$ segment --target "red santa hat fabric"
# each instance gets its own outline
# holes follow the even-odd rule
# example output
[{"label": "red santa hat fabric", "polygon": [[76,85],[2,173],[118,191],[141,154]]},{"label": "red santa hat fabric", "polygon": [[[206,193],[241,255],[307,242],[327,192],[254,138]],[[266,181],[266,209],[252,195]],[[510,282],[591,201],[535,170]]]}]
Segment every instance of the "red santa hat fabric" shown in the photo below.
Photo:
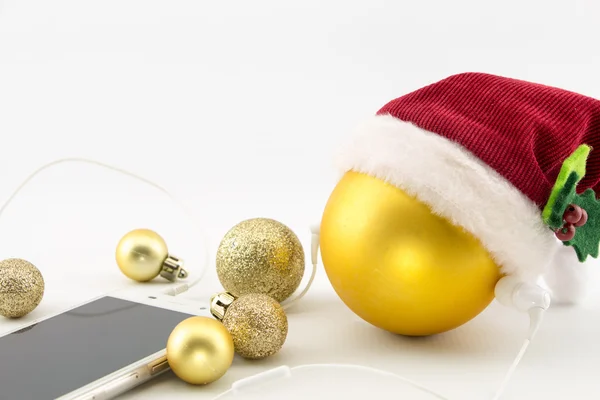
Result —
[{"label": "red santa hat fabric", "polygon": [[[465,229],[480,239],[505,273],[518,275],[529,280],[538,278],[550,263],[557,248],[557,239],[541,217],[542,210],[547,201],[563,162],[582,144],[600,149],[600,101],[568,91],[539,84],[481,73],[465,73],[452,76],[391,101],[360,127],[355,138],[343,149],[339,161],[342,172],[353,170],[371,175],[397,186],[429,205],[433,211]],[[592,151],[588,159],[586,175],[578,186],[578,191],[600,188],[600,153]]]}]

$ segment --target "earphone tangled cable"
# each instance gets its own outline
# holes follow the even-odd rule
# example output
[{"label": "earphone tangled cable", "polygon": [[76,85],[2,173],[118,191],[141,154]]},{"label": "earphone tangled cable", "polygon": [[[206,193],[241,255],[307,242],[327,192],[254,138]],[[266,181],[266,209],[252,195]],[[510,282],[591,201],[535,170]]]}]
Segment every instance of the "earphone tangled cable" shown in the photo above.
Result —
[{"label": "earphone tangled cable", "polygon": [[[280,379],[288,377],[294,371],[306,369],[323,369],[334,368],[338,369],[345,368],[359,369],[364,371],[392,377],[401,383],[431,397],[438,400],[451,400],[451,399],[417,382],[404,377],[400,375],[360,365],[344,364],[306,364],[293,367],[281,366],[235,382],[231,389],[227,390],[216,397],[212,400],[219,400],[227,398],[232,395],[243,394],[245,388],[253,388],[255,384],[261,385],[266,380]],[[525,353],[531,340],[526,339],[517,356],[513,362],[500,386],[498,387],[491,400],[499,400],[504,392],[510,379]],[[321,378],[326,379],[326,374],[323,372]]]},{"label": "earphone tangled cable", "polygon": [[[36,176],[43,171],[56,165],[71,162],[89,164],[105,168],[125,175],[143,182],[165,194],[171,201],[178,205],[193,222],[194,226],[199,229],[200,225],[196,220],[193,214],[183,202],[178,199],[163,187],[141,176],[117,167],[94,160],[82,158],[62,158],[43,165],[30,174],[13,192],[0,208],[0,217],[23,188]],[[530,312],[532,322],[528,335],[500,385],[491,400],[499,400],[504,392],[517,367],[524,356],[534,335],[539,327],[543,313],[542,309],[536,309]],[[312,268],[310,277],[304,289],[296,296],[282,303],[283,307],[287,309],[304,297],[314,281],[317,269],[319,231],[317,225],[310,228],[312,232],[311,249],[311,258]],[[171,287],[164,291],[163,294],[175,296],[187,291],[202,281],[208,269],[208,252],[205,252],[205,257],[204,265],[197,278],[190,282]],[[450,399],[410,380],[396,375],[400,380],[427,394],[432,395],[441,400],[450,400]]]},{"label": "earphone tangled cable", "polygon": [[[45,170],[57,165],[67,163],[82,163],[102,167],[127,176],[142,182],[156,189],[164,194],[174,203],[181,208],[188,218],[192,221],[195,228],[200,230],[200,224],[185,203],[177,198],[164,187],[141,176],[118,167],[114,166],[99,161],[83,158],[72,157],[54,160],[39,167],[25,178],[20,185],[16,188],[5,202],[0,208],[0,217],[16,197],[21,191],[32,179]],[[162,294],[176,296],[187,291],[201,282],[205,276],[208,269],[208,252],[205,252],[204,264],[197,278],[191,282],[172,286],[163,291]],[[315,246],[318,246],[318,242],[315,243],[313,232],[312,249],[312,269],[310,278],[305,288],[295,297],[282,304],[283,308],[288,308],[302,298],[308,291],[314,280],[317,268],[316,255],[316,250]],[[208,247],[205,236],[202,235],[206,250]]]}]

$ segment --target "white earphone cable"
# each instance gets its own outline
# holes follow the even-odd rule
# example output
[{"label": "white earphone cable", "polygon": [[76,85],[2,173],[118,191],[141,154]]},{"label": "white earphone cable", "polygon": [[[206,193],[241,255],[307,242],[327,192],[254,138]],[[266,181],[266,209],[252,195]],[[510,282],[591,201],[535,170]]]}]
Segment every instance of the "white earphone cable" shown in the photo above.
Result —
[{"label": "white earphone cable", "polygon": [[519,352],[511,365],[504,378],[502,382],[498,388],[492,400],[499,400],[507,388],[508,384],[521,360],[529,347],[530,341],[529,339],[526,339],[523,344]]},{"label": "white earphone cable", "polygon": [[523,343],[519,352],[507,372],[503,380],[497,390],[492,400],[499,400],[505,391],[513,375],[529,347],[530,344],[540,327],[545,313],[545,309],[541,307],[534,307],[529,310],[530,324],[527,337]]},{"label": "white earphone cable", "polygon": [[[396,379],[420,391],[428,394],[433,396],[437,399],[442,400],[448,400],[447,398],[427,388],[427,387],[409,379],[397,374],[381,371],[374,368],[364,366],[360,366],[361,369],[372,372],[379,373],[394,377]],[[293,368],[299,370],[318,367],[325,367],[323,368],[332,367],[336,368],[345,367],[349,365],[341,364],[314,364],[312,365],[303,365]]]},{"label": "white earphone cable", "polygon": [[[158,190],[167,196],[173,202],[179,206],[183,211],[193,222],[197,229],[201,226],[196,220],[193,213],[189,210],[183,202],[178,199],[163,187],[145,178],[133,173],[117,167],[97,161],[89,159],[72,157],[74,158],[66,158],[58,159],[43,165],[27,176],[25,180],[18,186],[0,208],[0,217],[14,199],[27,184],[36,176],[43,171],[58,164],[73,162],[83,163],[102,167],[123,174],[140,181]],[[208,249],[204,235],[202,235],[205,246],[205,257],[204,264],[198,277],[190,283],[186,283],[169,288],[163,293],[176,295],[184,292],[196,285],[202,280],[207,270],[208,260]]]},{"label": "white earphone cable", "polygon": [[313,282],[316,275],[317,269],[317,265],[315,262],[312,266],[310,278],[305,287],[299,294],[292,298],[281,303],[282,307],[285,309],[289,309],[292,305],[297,304],[298,301],[304,297],[312,285]]},{"label": "white earphone cable", "polygon": [[[333,368],[338,369],[358,369],[367,372],[379,374],[391,377],[417,390],[430,395],[439,400],[448,400],[448,399],[420,384],[396,374],[365,366],[348,364],[306,364],[293,367],[282,366],[277,368],[242,379],[234,383],[232,388],[220,394],[211,400],[219,400],[225,398],[235,397],[236,394],[241,394],[240,398],[244,398],[243,394],[246,387],[253,388],[253,384],[263,384],[265,379],[279,379],[284,376],[289,376],[290,373],[293,377],[293,372],[308,369],[323,369],[325,370]],[[323,374],[323,378],[326,379],[326,374]],[[338,397],[346,397],[342,395]]]},{"label": "white earphone cable", "polygon": [[[307,364],[289,368],[290,372],[295,370],[321,368],[358,368],[364,370],[378,373],[393,377],[403,383],[423,393],[430,395],[439,400],[451,400],[444,396],[425,386],[395,373],[386,372],[369,367],[357,365],[341,364]],[[252,382],[261,381],[263,376],[267,377],[272,374],[276,377],[279,375],[276,370],[271,370],[243,379],[239,382],[235,382],[233,387],[217,396],[212,400],[218,400],[239,392],[243,393],[239,387],[252,386]],[[524,342],[517,356],[511,365],[501,384],[495,393],[492,400],[499,400],[506,388],[509,381],[525,353],[531,341],[528,337]],[[322,377],[326,380],[326,375]],[[278,369],[284,368],[280,366]]]},{"label": "white earphone cable", "polygon": [[319,226],[315,224],[310,226],[311,232],[311,262],[312,266],[311,273],[310,277],[306,285],[302,291],[298,295],[283,302],[281,304],[284,309],[289,309],[292,305],[297,304],[298,301],[303,298],[311,287],[314,281],[315,276],[316,276],[318,260],[319,242]]}]

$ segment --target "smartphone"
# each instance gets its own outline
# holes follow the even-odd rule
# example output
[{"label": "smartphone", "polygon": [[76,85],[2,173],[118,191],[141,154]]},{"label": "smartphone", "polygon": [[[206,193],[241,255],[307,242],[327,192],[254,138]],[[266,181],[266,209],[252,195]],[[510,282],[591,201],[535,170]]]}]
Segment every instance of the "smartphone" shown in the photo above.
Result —
[{"label": "smartphone", "polygon": [[104,400],[111,399],[169,370],[166,355],[166,343],[171,332],[178,323],[190,317],[199,315],[210,316],[208,305],[171,296],[145,296],[123,292],[115,292],[92,300],[63,312],[38,320],[24,328],[10,332],[0,337],[0,391],[2,399],[19,400]]}]

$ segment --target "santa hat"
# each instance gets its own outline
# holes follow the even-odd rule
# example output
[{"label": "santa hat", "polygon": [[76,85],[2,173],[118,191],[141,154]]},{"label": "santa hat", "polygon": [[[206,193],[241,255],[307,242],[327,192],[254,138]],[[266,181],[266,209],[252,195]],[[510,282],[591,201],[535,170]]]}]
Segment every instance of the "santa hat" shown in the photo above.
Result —
[{"label": "santa hat", "polygon": [[[600,188],[600,153],[590,149],[600,148],[600,101],[568,91],[533,83],[481,73],[467,73],[452,76],[391,101],[359,128],[357,136],[344,150],[339,161],[343,173],[350,170],[370,175],[396,186],[428,205],[434,213],[444,217],[477,237],[506,274],[516,275],[526,280],[537,280],[552,264],[558,249],[564,244],[574,246],[568,248],[573,257],[558,257],[562,267],[565,262],[579,263],[585,260],[588,254],[597,257],[600,238],[600,220],[591,191]],[[557,234],[565,243],[558,241],[556,233],[562,229],[574,230],[573,224],[565,224],[564,214],[574,204],[587,211],[587,224],[576,228],[574,239]]]}]

